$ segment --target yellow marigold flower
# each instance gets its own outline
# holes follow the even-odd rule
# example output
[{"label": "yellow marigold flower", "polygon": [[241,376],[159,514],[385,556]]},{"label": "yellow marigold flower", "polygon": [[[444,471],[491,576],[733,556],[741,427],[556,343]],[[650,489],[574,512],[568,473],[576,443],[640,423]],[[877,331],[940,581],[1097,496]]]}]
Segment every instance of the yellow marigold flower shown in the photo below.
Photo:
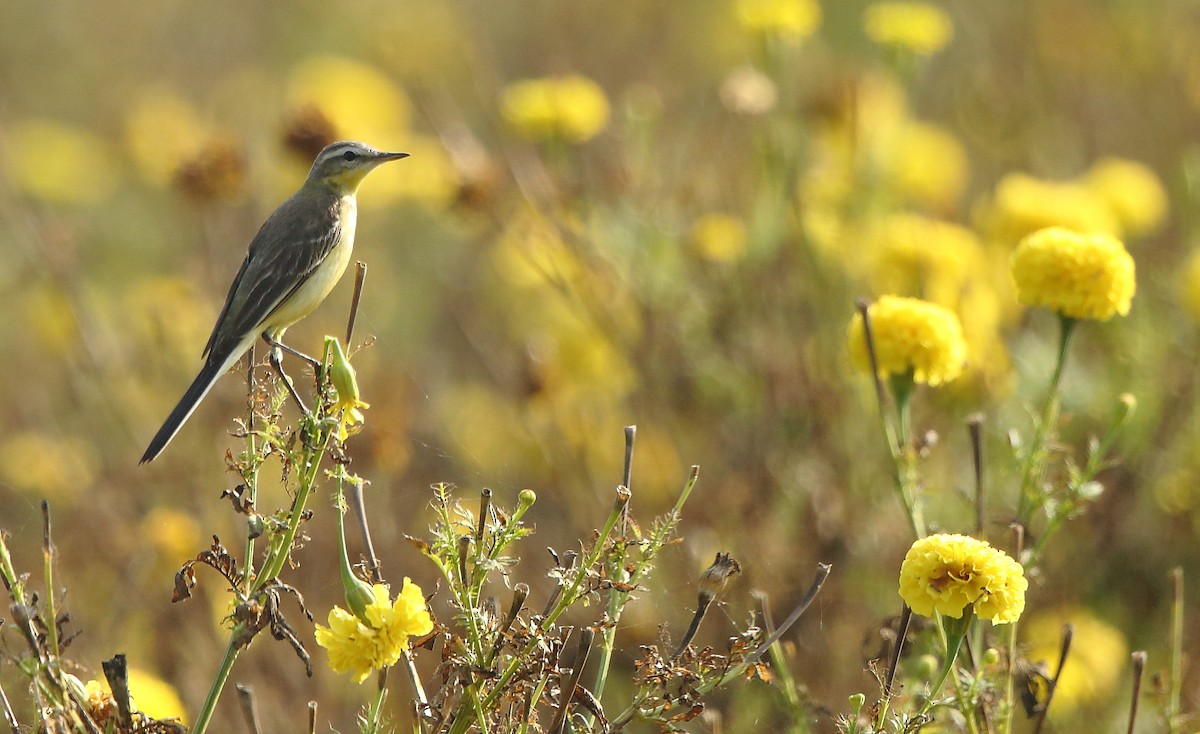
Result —
[{"label": "yellow marigold flower", "polygon": [[582,143],[596,136],[606,127],[609,116],[609,105],[603,89],[590,79],[577,74],[556,78],[533,79],[516,82],[504,88],[500,101],[501,114],[509,125],[528,139],[561,139],[575,143]]},{"label": "yellow marigold flower", "polygon": [[[890,134],[879,136],[876,155],[884,183],[902,199],[942,210],[951,210],[959,200],[969,178],[969,163],[966,153],[958,139],[946,129],[936,125],[912,120],[901,122]],[[930,161],[937,161],[937,165],[930,165]]]},{"label": "yellow marigold flower", "polygon": [[398,135],[407,129],[411,113],[411,104],[406,94],[385,74],[377,68],[358,60],[335,56],[319,56],[304,60],[291,74],[288,85],[288,101],[296,110],[317,109],[332,123],[338,137],[363,140],[378,144],[397,139]]},{"label": "yellow marigold flower", "polygon": [[1019,302],[1025,305],[1046,307],[1070,318],[1106,321],[1115,314],[1124,315],[1128,313],[1136,288],[1134,261],[1121,242],[1114,237],[1103,233],[1083,234],[1057,226],[1038,231],[1022,240],[1012,257],[1012,272]]},{"label": "yellow marigold flower", "polygon": [[983,207],[981,225],[989,234],[1003,241],[1016,242],[1026,235],[1046,227],[1059,226],[1082,232],[1104,232],[1116,235],[1122,234],[1120,222],[1105,200],[1090,188],[1079,183],[1043,180],[1021,173],[1008,174],[998,183],[991,201]]},{"label": "yellow marigold flower", "polygon": [[898,0],[886,0],[869,5],[864,14],[864,29],[867,36],[875,43],[909,51],[917,55],[928,56],[944,48],[953,36],[953,25],[947,14],[940,8],[929,3]]},{"label": "yellow marigold flower", "polygon": [[694,252],[706,260],[728,263],[738,260],[745,253],[748,242],[745,226],[741,219],[730,215],[713,213],[705,215],[696,220],[690,231],[690,241]]},{"label": "yellow marigold flower", "polygon": [[[955,314],[946,308],[918,299],[888,295],[870,305],[868,312],[880,376],[911,373],[915,382],[937,385],[953,380],[961,373],[967,350],[959,320]],[[865,341],[861,314],[856,314],[850,324],[848,338],[851,361],[857,369],[870,372],[870,361]]]},{"label": "yellow marigold flower", "polygon": [[775,34],[790,41],[800,41],[812,35],[821,21],[821,8],[814,0],[735,0],[734,7],[738,22],[746,31]]},{"label": "yellow marigold flower", "polygon": [[434,628],[420,588],[405,577],[402,589],[394,602],[389,602],[389,591],[386,585],[374,584],[375,600],[364,609],[365,621],[336,605],[330,612],[328,618],[329,626],[316,625],[315,641],[329,652],[331,668],[337,673],[352,672],[355,682],[361,683],[375,670],[395,664],[406,647],[409,637],[427,634]]},{"label": "yellow marigold flower", "polygon": [[1084,183],[1101,197],[1108,205],[1119,221],[1126,235],[1139,236],[1151,233],[1160,226],[1166,215],[1168,207],[1167,194],[1158,176],[1148,167],[1138,162],[1116,158],[1105,158],[1096,162],[1084,177]]},{"label": "yellow marigold flower", "polygon": [[1068,660],[1057,680],[1053,704],[1048,712],[1050,718],[1061,723],[1103,703],[1114,693],[1123,673],[1123,662],[1128,660],[1129,650],[1125,636],[1117,629],[1085,609],[1063,608],[1040,614],[1022,625],[1022,632],[1029,649],[1026,657],[1033,662],[1044,661],[1050,668],[1049,673],[1054,674],[1059,655],[1063,624],[1070,623],[1074,626],[1073,642]]},{"label": "yellow marigold flower", "polygon": [[866,266],[869,280],[876,292],[919,295],[934,303],[954,309],[962,299],[968,281],[977,277],[984,267],[984,257],[981,244],[973,232],[959,225],[910,213],[900,213],[883,218],[867,233],[868,253],[858,264]]},{"label": "yellow marigold flower", "polygon": [[0,158],[12,182],[28,195],[50,202],[68,204],[90,204],[103,201],[111,195],[117,184],[117,166],[108,142],[89,130],[49,119],[28,119],[14,123],[0,146]]},{"label": "yellow marigold flower", "polygon": [[978,617],[1000,624],[1014,622],[1019,618],[1024,608],[1027,583],[1021,565],[1005,553],[976,538],[955,534],[937,534],[917,540],[907,553],[900,570],[899,594],[915,613],[930,617],[936,612],[958,619],[969,606]]},{"label": "yellow marigold flower", "polygon": [[187,98],[171,88],[155,86],[141,92],[130,105],[125,125],[125,140],[131,156],[139,172],[153,184],[164,187],[171,181],[181,163],[196,156],[200,151],[207,137],[207,133],[201,123],[199,115]]}]

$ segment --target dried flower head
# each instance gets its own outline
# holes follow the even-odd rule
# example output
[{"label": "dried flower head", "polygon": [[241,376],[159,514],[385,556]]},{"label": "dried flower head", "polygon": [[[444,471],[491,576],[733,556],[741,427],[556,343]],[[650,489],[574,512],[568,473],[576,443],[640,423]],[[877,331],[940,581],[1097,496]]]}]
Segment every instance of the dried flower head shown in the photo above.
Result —
[{"label": "dried flower head", "polygon": [[913,611],[924,616],[931,616],[936,612],[958,619],[969,606],[978,617],[1000,624],[1017,621],[1024,609],[1027,584],[1021,565],[1005,553],[976,538],[955,534],[937,534],[917,540],[906,554],[900,571],[899,594]]},{"label": "dried flower head", "polygon": [[1107,320],[1116,314],[1124,315],[1128,313],[1136,288],[1134,261],[1121,242],[1114,237],[1103,233],[1084,234],[1059,227],[1052,227],[1035,232],[1022,240],[1012,257],[1012,275],[1018,291],[1018,300],[1024,305],[1045,307],[1075,319]]}]

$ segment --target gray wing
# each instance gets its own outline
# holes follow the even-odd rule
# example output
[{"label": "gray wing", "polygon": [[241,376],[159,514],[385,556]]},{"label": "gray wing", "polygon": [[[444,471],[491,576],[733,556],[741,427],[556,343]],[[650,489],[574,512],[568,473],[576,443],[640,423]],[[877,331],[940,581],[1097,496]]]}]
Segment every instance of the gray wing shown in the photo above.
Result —
[{"label": "gray wing", "polygon": [[248,334],[253,332],[313,274],[337,244],[341,233],[338,198],[334,195],[321,193],[319,202],[302,192],[282,204],[265,222],[250,244],[246,257],[232,285],[205,350],[209,360],[222,359]]}]

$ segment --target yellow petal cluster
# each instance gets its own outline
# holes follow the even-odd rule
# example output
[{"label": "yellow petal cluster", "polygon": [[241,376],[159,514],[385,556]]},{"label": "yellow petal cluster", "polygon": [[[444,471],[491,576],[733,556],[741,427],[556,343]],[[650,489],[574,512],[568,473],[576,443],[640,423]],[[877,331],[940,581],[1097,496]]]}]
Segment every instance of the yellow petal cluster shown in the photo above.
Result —
[{"label": "yellow petal cluster", "polygon": [[[911,373],[914,381],[936,386],[954,379],[961,373],[966,356],[967,349],[958,317],[948,309],[919,299],[888,295],[871,304],[868,310],[878,369],[880,376]],[[861,314],[856,314],[849,327],[848,342],[852,362],[857,369],[870,372],[870,360],[866,345]]]},{"label": "yellow petal cluster", "polygon": [[562,77],[524,80],[507,86],[502,92],[500,102],[501,114],[509,125],[521,135],[530,139],[561,139],[575,143],[582,143],[596,136],[606,127],[609,116],[609,103],[603,90],[595,81],[579,75],[570,75]]},{"label": "yellow petal cluster", "polygon": [[909,550],[902,564],[899,582],[899,594],[916,614],[931,616],[936,612],[958,619],[969,606],[978,617],[990,620],[997,624],[1015,622],[1024,610],[1027,585],[1022,566],[1005,553],[976,538],[955,534],[937,534],[917,540]]},{"label": "yellow petal cluster", "polygon": [[738,23],[747,31],[774,34],[793,42],[807,38],[815,31],[821,19],[821,7],[813,0],[736,0],[734,8]]},{"label": "yellow petal cluster", "polygon": [[1053,675],[1059,654],[1063,626],[1069,622],[1074,628],[1070,657],[1056,681],[1053,705],[1049,708],[1049,719],[1065,723],[1104,703],[1115,692],[1123,674],[1123,663],[1129,656],[1128,642],[1122,632],[1084,608],[1060,608],[1040,614],[1022,625],[1022,636],[1028,647],[1027,658],[1032,662],[1045,661]]},{"label": "yellow petal cluster", "polygon": [[1156,174],[1144,164],[1130,160],[1109,157],[1100,159],[1089,169],[1083,181],[1106,202],[1119,221],[1125,236],[1136,237],[1151,233],[1161,225],[1167,213],[1168,199],[1164,186]]},{"label": "yellow petal cluster", "polygon": [[1074,319],[1107,320],[1116,314],[1124,315],[1128,313],[1136,288],[1134,261],[1121,242],[1114,237],[1103,233],[1085,234],[1058,227],[1039,230],[1023,239],[1012,256],[1012,276],[1018,292],[1018,299],[1023,305],[1044,307]]},{"label": "yellow petal cluster", "polygon": [[1093,188],[1078,182],[1045,180],[1022,173],[1011,173],[1000,180],[990,201],[981,208],[981,227],[994,238],[1003,242],[1016,242],[1028,234],[1047,227],[1058,226],[1082,232],[1104,232],[1116,235],[1121,234],[1121,224],[1116,215],[1105,200]]},{"label": "yellow petal cluster", "polygon": [[728,214],[709,213],[698,218],[691,228],[689,240],[694,252],[702,258],[710,261],[728,263],[738,261],[747,250],[748,241],[745,223],[739,218]]},{"label": "yellow petal cluster", "polygon": [[945,47],[953,35],[953,26],[949,17],[942,9],[929,3],[900,0],[886,0],[869,5],[864,14],[864,30],[867,36],[877,44],[906,50],[918,55],[929,56]]},{"label": "yellow petal cluster", "polygon": [[372,588],[376,599],[367,606],[364,613],[365,621],[336,605],[328,615],[329,626],[316,625],[315,636],[317,643],[328,650],[331,668],[337,673],[352,672],[355,682],[361,683],[375,670],[395,664],[406,647],[409,637],[424,635],[434,628],[420,587],[405,577],[401,591],[394,602],[389,602],[389,591],[387,585],[375,584]]}]

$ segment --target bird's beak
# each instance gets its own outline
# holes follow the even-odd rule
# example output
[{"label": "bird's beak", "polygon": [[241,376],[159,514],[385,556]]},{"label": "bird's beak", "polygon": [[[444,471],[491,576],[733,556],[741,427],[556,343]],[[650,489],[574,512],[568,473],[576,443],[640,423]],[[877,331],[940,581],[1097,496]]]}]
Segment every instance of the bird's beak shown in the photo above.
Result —
[{"label": "bird's beak", "polygon": [[399,160],[407,157],[411,154],[404,152],[381,152],[377,157],[377,161],[381,163],[395,160]]}]

